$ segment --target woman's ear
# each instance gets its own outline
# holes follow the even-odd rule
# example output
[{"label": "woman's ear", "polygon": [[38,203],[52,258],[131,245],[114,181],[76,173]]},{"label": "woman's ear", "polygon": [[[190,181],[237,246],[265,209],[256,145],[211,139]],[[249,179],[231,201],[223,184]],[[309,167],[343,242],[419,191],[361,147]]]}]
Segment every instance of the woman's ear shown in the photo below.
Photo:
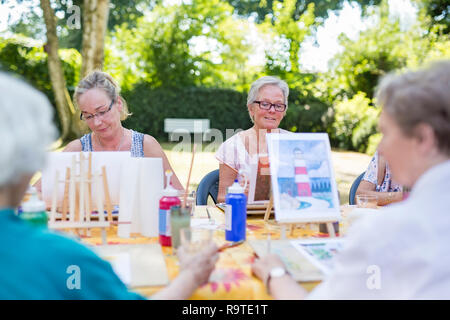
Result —
[{"label": "woman's ear", "polygon": [[254,106],[252,104],[248,104],[250,105],[247,105],[250,117],[251,117],[253,121],[254,117]]},{"label": "woman's ear", "polygon": [[117,99],[117,106],[119,113],[122,113],[123,105],[122,98],[119,96]]},{"label": "woman's ear", "polygon": [[422,123],[417,125],[414,129],[414,133],[413,134],[417,142],[418,147],[421,152],[425,154],[431,154],[431,153],[434,149],[438,147],[437,144],[437,140],[433,129],[430,125],[425,123]]}]

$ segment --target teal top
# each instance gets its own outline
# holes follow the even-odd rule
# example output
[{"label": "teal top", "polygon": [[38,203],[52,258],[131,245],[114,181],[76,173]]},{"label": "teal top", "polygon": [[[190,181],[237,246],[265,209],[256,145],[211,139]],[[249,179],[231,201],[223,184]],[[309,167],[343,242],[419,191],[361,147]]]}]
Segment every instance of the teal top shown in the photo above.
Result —
[{"label": "teal top", "polygon": [[58,234],[47,229],[34,227],[17,217],[12,209],[0,209],[0,299],[112,299],[145,299],[137,293],[130,292],[125,285],[114,272],[110,264],[100,258],[92,251],[76,240]]}]

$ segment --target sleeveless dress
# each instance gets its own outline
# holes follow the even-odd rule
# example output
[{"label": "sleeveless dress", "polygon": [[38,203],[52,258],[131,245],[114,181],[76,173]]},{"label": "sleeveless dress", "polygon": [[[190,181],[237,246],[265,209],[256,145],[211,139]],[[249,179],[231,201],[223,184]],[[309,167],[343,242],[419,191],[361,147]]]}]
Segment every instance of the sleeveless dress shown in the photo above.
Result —
[{"label": "sleeveless dress", "polygon": [[[130,129],[132,133],[132,141],[131,148],[130,152],[132,157],[144,157],[143,143],[144,141],[144,134],[142,133],[137,132]],[[80,139],[82,146],[82,151],[85,152],[91,152],[93,151],[92,146],[92,133],[88,133],[81,137]]]}]

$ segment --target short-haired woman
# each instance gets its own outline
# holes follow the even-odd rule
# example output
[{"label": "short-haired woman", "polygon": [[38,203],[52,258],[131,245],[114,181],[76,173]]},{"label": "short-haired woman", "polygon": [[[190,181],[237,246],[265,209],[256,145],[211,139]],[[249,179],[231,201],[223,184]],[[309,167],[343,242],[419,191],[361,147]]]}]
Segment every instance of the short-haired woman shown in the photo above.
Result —
[{"label": "short-haired woman", "polygon": [[[47,148],[56,138],[56,129],[52,121],[52,108],[46,97],[41,93],[11,76],[0,72],[0,139],[2,143],[2,152],[0,152],[0,244],[0,300],[23,299],[91,299],[142,299],[146,297],[130,291],[114,272],[110,264],[99,257],[87,247],[75,240],[43,228],[37,228],[19,218],[14,211],[22,199],[31,177],[44,166]],[[154,299],[188,299],[197,287],[206,284],[218,258],[218,253],[216,244],[212,243],[194,256],[188,253],[182,245],[179,250],[180,271],[177,277],[167,286],[154,295]],[[78,270],[78,286],[72,287],[70,279],[77,275],[70,271],[75,266]]]},{"label": "short-haired woman", "polygon": [[[218,202],[224,202],[227,189],[237,177],[240,170],[244,170],[248,172],[251,162],[260,155],[267,155],[266,133],[287,133],[288,131],[279,128],[279,124],[287,112],[289,89],[286,82],[276,77],[269,76],[265,76],[252,83],[247,99],[247,107],[250,118],[254,125],[249,129],[239,132],[224,142],[217,151],[216,156],[220,163],[219,168],[219,181]],[[263,200],[268,199],[270,188],[270,178],[269,173],[259,170],[257,176],[258,189],[256,187],[255,200],[259,199]],[[264,167],[268,162],[267,157],[263,157],[260,161],[260,168]]]}]

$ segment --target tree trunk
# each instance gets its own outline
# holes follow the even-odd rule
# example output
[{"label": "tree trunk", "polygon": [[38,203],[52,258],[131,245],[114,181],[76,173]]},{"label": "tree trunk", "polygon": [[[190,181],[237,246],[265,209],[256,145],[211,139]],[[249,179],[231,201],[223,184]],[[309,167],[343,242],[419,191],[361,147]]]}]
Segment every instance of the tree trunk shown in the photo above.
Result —
[{"label": "tree trunk", "polygon": [[97,0],[84,0],[83,11],[83,27],[82,50],[81,54],[82,56],[81,79],[90,73],[94,68],[94,55],[96,46],[95,43],[95,31],[97,14],[96,13],[97,4]]},{"label": "tree trunk", "polygon": [[48,0],[40,0],[41,6],[43,11],[46,28],[47,45],[45,47],[48,57],[48,65],[51,83],[55,98],[57,112],[61,125],[61,140],[65,141],[69,139],[73,139],[80,136],[84,129],[79,119],[77,119],[75,110],[68,92],[62,67],[58,54],[59,45],[56,30],[56,18]]},{"label": "tree trunk", "polygon": [[94,69],[103,70],[104,54],[104,44],[107,26],[109,13],[109,0],[97,0],[97,7],[96,12],[97,16],[96,19],[95,38],[95,42],[94,59],[93,63]]}]

